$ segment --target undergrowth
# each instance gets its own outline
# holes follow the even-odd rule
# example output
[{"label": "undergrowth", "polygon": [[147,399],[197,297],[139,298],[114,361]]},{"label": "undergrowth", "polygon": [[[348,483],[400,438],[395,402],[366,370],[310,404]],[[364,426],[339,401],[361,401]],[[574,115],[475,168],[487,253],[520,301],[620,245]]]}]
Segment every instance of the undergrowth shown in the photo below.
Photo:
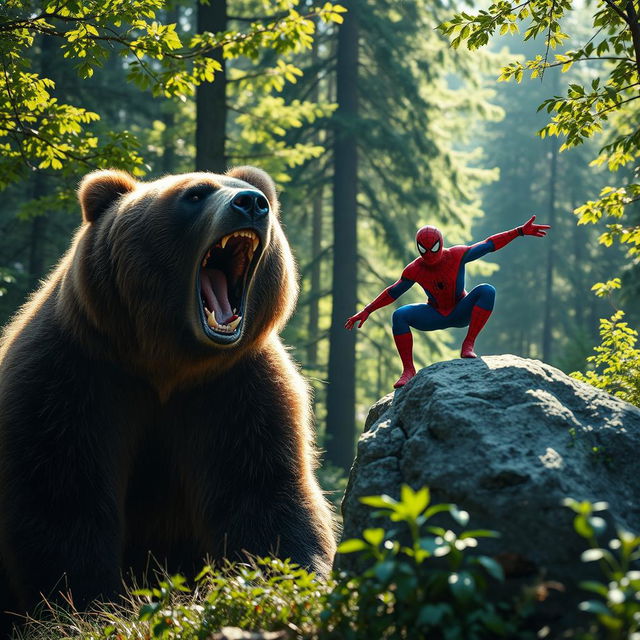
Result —
[{"label": "undergrowth", "polygon": [[[384,525],[364,530],[361,537],[347,540],[339,546],[339,553],[352,558],[357,569],[335,571],[326,581],[286,560],[256,557],[246,562],[206,566],[191,584],[180,575],[162,577],[155,587],[130,591],[119,605],[104,605],[80,616],[68,602],[65,608],[49,606],[47,620],[31,621],[16,633],[21,640],[85,639],[90,640],[209,640],[224,627],[284,632],[287,638],[327,640],[393,639],[472,640],[543,637],[527,630],[522,608],[504,596],[497,598],[495,587],[504,580],[502,568],[493,558],[477,553],[483,539],[498,535],[492,531],[467,529],[469,515],[452,504],[431,505],[428,488],[415,491],[403,485],[399,501],[386,496],[362,498]],[[640,537],[621,530],[606,546],[597,542],[607,525],[600,512],[607,504],[567,500],[565,504],[575,512],[574,528],[589,544],[581,560],[596,563],[595,578],[579,585],[592,596],[579,605],[589,622],[586,629],[575,630],[571,637],[587,640],[640,640],[640,573],[635,565],[640,557]],[[510,593],[512,599],[522,594]]]}]

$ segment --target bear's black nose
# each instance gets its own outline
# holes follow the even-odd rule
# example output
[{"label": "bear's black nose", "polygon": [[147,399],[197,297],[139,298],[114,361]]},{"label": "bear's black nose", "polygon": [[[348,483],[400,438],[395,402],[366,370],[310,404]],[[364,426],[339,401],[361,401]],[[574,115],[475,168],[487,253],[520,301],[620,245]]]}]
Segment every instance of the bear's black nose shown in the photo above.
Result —
[{"label": "bear's black nose", "polygon": [[265,196],[259,192],[251,191],[243,191],[236,194],[231,203],[232,208],[238,212],[256,218],[261,217],[269,213],[269,204]]}]

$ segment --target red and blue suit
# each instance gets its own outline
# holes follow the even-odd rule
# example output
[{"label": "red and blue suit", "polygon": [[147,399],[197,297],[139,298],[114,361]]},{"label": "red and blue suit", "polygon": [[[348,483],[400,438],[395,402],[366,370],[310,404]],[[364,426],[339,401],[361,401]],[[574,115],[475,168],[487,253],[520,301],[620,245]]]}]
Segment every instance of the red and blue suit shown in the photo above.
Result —
[{"label": "red and blue suit", "polygon": [[493,309],[495,300],[495,288],[489,284],[480,284],[467,293],[465,289],[465,265],[505,246],[520,235],[544,236],[549,225],[534,225],[535,215],[527,223],[514,229],[491,236],[484,241],[468,246],[461,245],[444,249],[442,233],[434,226],[426,226],[419,230],[416,236],[416,243],[420,256],[405,267],[399,280],[386,289],[359,313],[347,320],[346,328],[351,329],[357,321],[361,327],[371,312],[393,302],[416,283],[422,287],[428,298],[428,303],[404,305],[393,313],[392,325],[395,342],[403,364],[403,372],[395,387],[402,386],[415,375],[412,352],[413,346],[411,328],[427,331],[456,327],[470,327],[461,347],[461,358],[475,358],[474,345],[476,337],[487,321]]}]

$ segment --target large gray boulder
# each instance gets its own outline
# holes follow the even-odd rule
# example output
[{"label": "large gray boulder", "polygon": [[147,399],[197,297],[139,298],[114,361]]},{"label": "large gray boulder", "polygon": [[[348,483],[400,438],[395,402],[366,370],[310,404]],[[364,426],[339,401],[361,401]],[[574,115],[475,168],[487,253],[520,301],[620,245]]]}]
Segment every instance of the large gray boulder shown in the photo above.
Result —
[{"label": "large gray boulder", "polygon": [[[622,527],[640,532],[640,410],[538,361],[507,355],[438,363],[422,370],[408,385],[374,404],[361,437],[342,507],[344,519],[343,539],[359,536],[365,527],[381,526],[380,519],[372,519],[372,510],[358,501],[360,497],[385,493],[397,498],[403,482],[416,489],[425,485],[431,488],[433,502],[453,502],[470,513],[470,528],[491,528],[503,534],[499,540],[482,542],[480,551],[516,557],[547,579],[570,583],[576,576],[584,541],[572,532],[572,512],[561,504],[564,497],[609,503],[611,516]],[[343,556],[342,562],[350,563],[351,556]]]}]

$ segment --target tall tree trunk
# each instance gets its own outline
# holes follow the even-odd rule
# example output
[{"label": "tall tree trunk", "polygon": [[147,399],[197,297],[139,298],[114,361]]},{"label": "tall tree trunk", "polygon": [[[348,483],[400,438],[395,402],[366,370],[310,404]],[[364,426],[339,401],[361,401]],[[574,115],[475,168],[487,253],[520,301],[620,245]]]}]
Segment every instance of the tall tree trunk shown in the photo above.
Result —
[{"label": "tall tree trunk", "polygon": [[[45,269],[45,255],[46,237],[48,225],[48,212],[45,211],[31,220],[28,273],[29,275],[29,291],[34,290],[43,276]],[[33,188],[31,194],[32,198],[36,199],[46,194],[46,178],[39,172],[33,177]]]},{"label": "tall tree trunk", "polygon": [[[197,88],[196,97],[196,171],[205,171],[224,172],[227,167],[227,161],[225,148],[227,111],[226,100],[226,76],[225,63],[222,53],[222,49],[218,48],[209,55],[222,65],[222,70],[217,72],[213,83],[203,83]],[[225,31],[227,27],[227,0],[210,0],[208,4],[198,4],[197,32],[207,31],[214,33]]]},{"label": "tall tree trunk", "polygon": [[339,32],[337,58],[337,97],[338,107],[335,119],[333,197],[333,232],[334,239],[332,293],[333,302],[330,335],[330,347],[328,373],[326,441],[327,458],[330,462],[348,471],[352,463],[355,438],[355,354],[356,332],[344,330],[344,322],[356,311],[357,297],[357,181],[358,177],[357,140],[354,127],[358,112],[357,72],[358,62],[358,41],[357,0],[345,4],[349,11]]},{"label": "tall tree trunk", "polygon": [[[308,322],[308,329],[309,343],[306,356],[308,365],[312,367],[317,367],[318,353],[318,344],[317,337],[319,330],[319,315],[320,300],[319,296],[321,284],[321,263],[319,259],[322,248],[322,221],[323,189],[322,184],[313,197],[312,206],[312,223],[311,254],[312,264],[310,278],[310,300]],[[316,76],[314,89],[310,97],[311,101],[318,103],[320,98],[319,78]],[[314,38],[312,49],[312,63],[315,68],[319,60],[318,49],[318,39]],[[320,145],[321,141],[319,132],[315,137],[315,143]]]},{"label": "tall tree trunk", "polygon": [[323,190],[321,186],[313,198],[312,207],[312,265],[310,277],[310,298],[308,322],[308,334],[310,342],[307,348],[306,356],[308,365],[315,368],[318,363],[318,340],[320,311],[319,313],[321,282],[321,262],[319,258],[322,248],[321,244],[322,236],[322,200]]},{"label": "tall tree trunk", "polygon": [[[585,293],[588,289],[585,276],[585,261],[586,257],[585,246],[585,238],[583,232],[583,228],[576,224],[573,224],[573,242],[574,260],[576,276],[576,283],[574,289],[574,308],[576,325],[584,332],[587,327],[587,316],[586,312],[587,302],[585,299]],[[577,208],[575,195],[572,195],[572,212]]]},{"label": "tall tree trunk", "polygon": [[167,101],[163,105],[162,121],[165,127],[162,135],[163,149],[163,153],[161,161],[161,166],[163,173],[173,173],[175,170],[175,137],[174,139],[175,118],[174,103]]},{"label": "tall tree trunk", "polygon": [[[555,254],[553,242],[547,242],[547,257],[545,283],[545,303],[542,348],[543,361],[550,362],[552,355],[553,308],[554,304],[553,295],[553,285]],[[554,136],[550,138],[551,150],[551,157],[549,187],[548,219],[546,223],[552,226],[555,224],[556,214],[556,198],[557,176],[558,152],[558,138]]]},{"label": "tall tree trunk", "polygon": [[[47,210],[31,219],[28,268],[29,290],[34,290],[45,273],[45,258],[46,236],[49,223]],[[57,49],[53,36],[42,35],[40,45],[40,53],[39,70],[42,77],[55,80]],[[31,199],[37,199],[47,194],[47,179],[42,171],[36,171],[33,177]]]},{"label": "tall tree trunk", "polygon": [[[166,100],[162,105],[162,121],[165,127],[162,135],[163,153],[161,162],[161,166],[163,173],[171,173],[175,172],[175,159],[176,155],[175,134],[175,123],[176,107],[173,101]],[[166,24],[179,23],[180,14],[178,5],[166,10]]]}]

